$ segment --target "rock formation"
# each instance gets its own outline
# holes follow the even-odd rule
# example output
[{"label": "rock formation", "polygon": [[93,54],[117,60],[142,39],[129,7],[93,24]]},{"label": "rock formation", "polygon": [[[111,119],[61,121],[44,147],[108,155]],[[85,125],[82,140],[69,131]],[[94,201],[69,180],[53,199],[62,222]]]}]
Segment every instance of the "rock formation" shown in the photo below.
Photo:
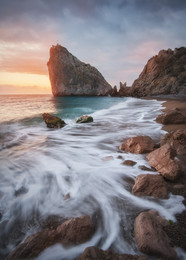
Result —
[{"label": "rock formation", "polygon": [[144,256],[133,255],[125,254],[121,254],[113,253],[112,251],[108,250],[104,251],[98,248],[92,246],[87,248],[84,251],[78,258],[74,259],[75,260],[146,260],[148,259]]},{"label": "rock formation", "polygon": [[145,66],[143,70],[137,79],[133,83],[132,87],[120,86],[121,91],[119,89],[120,96],[129,96],[138,97],[158,95],[167,95],[171,94],[186,95],[186,47],[181,47],[174,50],[169,49],[167,50],[162,50],[155,56],[150,59]]},{"label": "rock formation", "polygon": [[112,87],[106,81],[99,71],[96,68],[82,62],[74,56],[65,48],[57,44],[56,46],[52,46],[50,50],[50,58],[47,64],[49,72],[49,76],[52,88],[52,92],[54,96],[69,96],[73,95],[78,96],[82,95],[83,96],[103,96],[111,94],[113,91]]},{"label": "rock formation", "polygon": [[157,116],[156,120],[158,123],[165,124],[185,124],[186,122],[186,117],[178,110],[180,109],[173,109],[169,110],[164,113]]},{"label": "rock formation", "polygon": [[138,154],[152,152],[155,146],[155,145],[154,141],[148,136],[135,136],[137,137],[132,137],[128,139],[123,143],[121,145],[119,148],[120,150],[124,150],[124,151]]},{"label": "rock formation", "polygon": [[180,167],[177,160],[175,160],[176,155],[176,151],[167,143],[162,146],[149,154],[148,154],[147,158],[149,162],[149,165],[154,168],[165,178],[172,181],[179,177],[180,173]]},{"label": "rock formation", "polygon": [[76,122],[77,123],[88,123],[93,122],[93,117],[86,115],[82,115],[84,116],[79,117]]},{"label": "rock formation", "polygon": [[168,198],[168,192],[166,182],[165,182],[163,177],[159,175],[147,174],[141,174],[143,175],[138,175],[135,181],[135,183],[132,189],[132,193],[137,196],[152,196],[156,198],[160,198],[164,199]]},{"label": "rock formation", "polygon": [[6,259],[8,260],[23,259],[28,259],[33,258],[39,255],[42,251],[51,246],[57,243],[61,243],[63,246],[67,246],[80,244],[85,242],[90,239],[94,232],[94,224],[88,215],[80,217],[74,218],[66,221],[55,229],[51,229],[47,228],[41,231],[27,237],[25,241],[17,246],[8,256]]},{"label": "rock formation", "polygon": [[140,213],[138,216],[135,220],[134,229],[134,233],[136,241],[138,248],[141,252],[155,256],[161,257],[161,259],[177,259],[176,253],[172,247],[171,247],[169,238],[163,230],[163,227],[168,225],[168,221],[159,216],[157,212],[150,210],[152,211],[144,212]]},{"label": "rock formation", "polygon": [[52,115],[48,113],[44,113],[43,112],[42,117],[46,124],[48,128],[61,128],[65,126],[67,124],[63,121],[65,120],[63,120],[58,117]]}]

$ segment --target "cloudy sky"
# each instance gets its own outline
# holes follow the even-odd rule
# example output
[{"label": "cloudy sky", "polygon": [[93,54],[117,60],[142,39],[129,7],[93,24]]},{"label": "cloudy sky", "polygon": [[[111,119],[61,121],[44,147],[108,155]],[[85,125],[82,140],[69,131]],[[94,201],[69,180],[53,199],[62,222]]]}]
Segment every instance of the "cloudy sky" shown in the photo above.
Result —
[{"label": "cloudy sky", "polygon": [[136,79],[149,58],[158,53],[160,49],[165,49],[186,46],[186,0],[0,0],[0,94],[8,93],[50,93],[50,84],[48,78],[48,73],[46,64],[49,58],[49,50],[52,45],[60,44],[65,47],[73,54],[81,60],[94,66],[99,70],[111,85],[119,85],[119,81],[126,82],[129,86]]}]

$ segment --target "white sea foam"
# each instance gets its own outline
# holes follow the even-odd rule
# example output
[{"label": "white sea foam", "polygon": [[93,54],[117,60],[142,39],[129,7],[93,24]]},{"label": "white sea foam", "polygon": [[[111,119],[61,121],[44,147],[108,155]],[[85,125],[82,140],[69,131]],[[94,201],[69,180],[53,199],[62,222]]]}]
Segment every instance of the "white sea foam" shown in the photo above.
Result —
[{"label": "white sea foam", "polygon": [[[153,209],[157,211],[168,219],[175,220],[175,214],[183,210],[182,197],[170,195],[169,200],[157,200],[150,198],[139,198],[130,193],[135,177],[144,172],[137,167],[141,165],[149,166],[144,155],[138,155],[127,153],[119,153],[118,147],[124,139],[137,135],[148,135],[158,142],[163,132],[161,126],[154,121],[161,108],[161,102],[154,100],[143,100],[128,98],[107,109],[101,109],[91,114],[94,118],[94,122],[89,124],[75,124],[75,118],[66,118],[68,125],[61,129],[55,131],[46,128],[43,121],[29,127],[21,122],[10,125],[16,134],[11,140],[5,141],[0,154],[0,158],[3,162],[0,167],[0,198],[1,202],[0,211],[2,215],[1,226],[5,235],[17,222],[25,223],[23,239],[28,235],[37,231],[39,227],[38,222],[33,226],[29,221],[37,218],[44,219],[50,215],[58,215],[68,218],[84,215],[97,216],[97,231],[91,240],[85,244],[68,248],[64,248],[60,245],[53,246],[42,253],[36,260],[51,259],[73,259],[88,246],[99,245],[103,249],[107,249],[111,246],[120,253],[139,253],[136,248],[133,236],[133,225],[136,214],[144,210]],[[122,166],[122,161],[127,159],[133,160],[138,163],[133,167]],[[110,161],[102,160],[107,156],[112,156]],[[65,195],[69,193],[71,198],[64,200]],[[8,247],[14,240],[7,240]],[[118,159],[118,155],[123,156],[123,160]]]}]

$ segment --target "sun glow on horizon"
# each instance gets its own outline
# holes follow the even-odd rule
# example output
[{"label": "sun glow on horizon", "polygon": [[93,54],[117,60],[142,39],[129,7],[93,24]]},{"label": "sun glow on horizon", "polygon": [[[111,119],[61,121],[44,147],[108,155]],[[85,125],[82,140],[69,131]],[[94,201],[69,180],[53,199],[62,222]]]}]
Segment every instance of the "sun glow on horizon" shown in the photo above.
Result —
[{"label": "sun glow on horizon", "polygon": [[51,93],[50,83],[49,78],[47,75],[34,74],[24,73],[0,72],[0,94],[2,94],[6,93],[6,88],[9,94],[10,93],[22,93],[20,92],[27,93],[36,93],[34,94],[43,93]]},{"label": "sun glow on horizon", "polygon": [[49,77],[46,75],[34,74],[24,73],[0,72],[0,85],[7,85],[26,86],[37,86],[41,87],[50,88],[50,86]]}]

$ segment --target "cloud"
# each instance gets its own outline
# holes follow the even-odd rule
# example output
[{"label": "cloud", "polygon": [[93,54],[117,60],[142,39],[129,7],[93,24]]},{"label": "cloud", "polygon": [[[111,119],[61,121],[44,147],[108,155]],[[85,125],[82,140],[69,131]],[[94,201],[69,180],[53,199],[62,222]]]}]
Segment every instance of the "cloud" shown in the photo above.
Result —
[{"label": "cloud", "polygon": [[0,71],[35,73],[47,75],[47,70],[46,63],[49,57],[49,49],[52,44],[60,43],[81,60],[91,64],[98,68],[108,81],[113,85],[118,84],[119,81],[127,81],[129,85],[136,79],[148,59],[162,49],[179,47],[185,44],[186,40],[185,30],[186,16],[185,18],[186,4],[185,0],[110,0],[52,0],[9,0],[11,1],[0,0],[0,33],[1,37],[0,46]]}]

